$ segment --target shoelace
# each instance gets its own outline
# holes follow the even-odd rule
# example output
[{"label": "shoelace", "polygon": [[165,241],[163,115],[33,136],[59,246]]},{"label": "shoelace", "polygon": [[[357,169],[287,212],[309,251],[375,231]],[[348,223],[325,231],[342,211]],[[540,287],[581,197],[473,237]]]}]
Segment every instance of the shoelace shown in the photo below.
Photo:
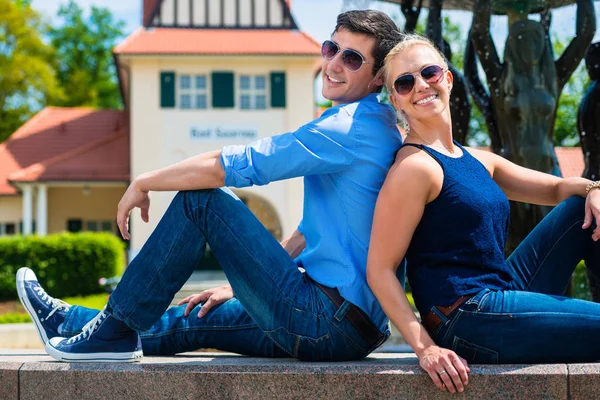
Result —
[{"label": "shoelace", "polygon": [[46,293],[44,289],[40,286],[32,288],[41,298],[45,303],[53,308],[52,309],[45,319],[49,319],[56,311],[63,309],[67,312],[71,306],[71,305],[67,303],[62,300],[53,298]]},{"label": "shoelace", "polygon": [[82,329],[81,333],[67,340],[66,344],[71,344],[79,341],[84,339],[89,340],[92,334],[101,324],[105,320],[108,315],[106,314],[104,308],[100,313],[86,324]]}]

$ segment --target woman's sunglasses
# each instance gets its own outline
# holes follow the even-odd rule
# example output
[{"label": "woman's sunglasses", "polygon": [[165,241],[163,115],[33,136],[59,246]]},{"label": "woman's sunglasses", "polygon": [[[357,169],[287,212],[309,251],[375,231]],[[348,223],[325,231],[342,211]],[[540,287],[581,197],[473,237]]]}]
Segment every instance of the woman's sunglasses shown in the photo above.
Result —
[{"label": "woman's sunglasses", "polygon": [[363,56],[358,52],[354,50],[348,49],[343,49],[336,43],[330,40],[325,40],[322,45],[321,50],[322,57],[328,60],[332,59],[337,55],[340,50],[342,50],[342,64],[348,71],[352,72],[356,72],[361,68],[363,64],[372,64],[374,63],[365,61]]},{"label": "woman's sunglasses", "polygon": [[432,65],[422,68],[419,72],[405,74],[398,77],[394,83],[394,90],[400,95],[407,95],[413,90],[416,80],[415,75],[419,73],[425,82],[436,84],[442,80],[444,75],[445,69],[438,65]]}]

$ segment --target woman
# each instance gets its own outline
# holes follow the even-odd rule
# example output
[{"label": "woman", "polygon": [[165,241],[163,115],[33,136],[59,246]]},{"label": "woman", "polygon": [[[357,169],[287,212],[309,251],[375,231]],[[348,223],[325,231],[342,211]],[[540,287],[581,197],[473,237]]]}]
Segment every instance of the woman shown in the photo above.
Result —
[{"label": "woman", "polygon": [[[523,363],[588,361],[600,359],[600,347],[596,344],[600,333],[600,304],[561,297],[576,265],[584,257],[589,268],[598,269],[600,230],[592,226],[592,219],[600,217],[600,183],[580,178],[560,178],[520,167],[490,152],[466,148],[453,141],[449,102],[453,78],[443,57],[428,40],[416,35],[410,35],[389,53],[383,71],[392,103],[406,122],[407,134],[405,144],[398,152],[377,201],[367,265],[367,278],[370,286],[388,316],[417,354],[422,366],[440,389],[462,392],[468,381],[467,361],[478,363]],[[544,205],[558,205],[505,261],[504,254],[509,215],[508,199]],[[406,255],[407,273],[423,325],[418,322],[395,275],[395,270]]]}]

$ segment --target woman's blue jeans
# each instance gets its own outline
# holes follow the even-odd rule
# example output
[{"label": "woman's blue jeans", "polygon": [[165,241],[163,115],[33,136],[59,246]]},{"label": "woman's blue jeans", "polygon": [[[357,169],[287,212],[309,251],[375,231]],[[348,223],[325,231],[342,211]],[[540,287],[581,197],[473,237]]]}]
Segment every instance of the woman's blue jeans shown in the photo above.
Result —
[{"label": "woman's blue jeans", "polygon": [[[144,354],[149,355],[165,355],[201,349],[215,349],[255,356],[278,357],[294,357],[304,360],[349,360],[363,358],[382,343],[368,343],[345,317],[348,307],[343,305],[338,309],[331,300],[302,273],[287,252],[239,199],[228,189],[179,192],[156,228],[138,255],[129,265],[116,289],[109,298],[109,305],[115,316],[140,333]],[[207,242],[223,269],[237,297],[214,308],[203,318],[197,318],[199,306],[186,317],[182,316],[186,306],[167,308],[175,295],[189,278],[202,257]],[[62,335],[69,336],[79,333],[84,325],[96,315],[98,311],[76,306],[70,309],[63,325]],[[389,331],[383,333],[386,339],[389,335]]]},{"label": "woman's blue jeans", "polygon": [[451,349],[471,363],[546,363],[595,361],[600,359],[600,304],[562,297],[576,266],[583,258],[593,273],[600,274],[600,243],[596,243],[591,239],[592,229],[581,230],[584,216],[584,198],[571,198],[556,206],[515,250],[507,261],[514,278],[512,290],[495,291],[483,290],[467,301],[448,317],[436,312],[442,318],[442,322],[433,334],[435,340],[440,346]]}]

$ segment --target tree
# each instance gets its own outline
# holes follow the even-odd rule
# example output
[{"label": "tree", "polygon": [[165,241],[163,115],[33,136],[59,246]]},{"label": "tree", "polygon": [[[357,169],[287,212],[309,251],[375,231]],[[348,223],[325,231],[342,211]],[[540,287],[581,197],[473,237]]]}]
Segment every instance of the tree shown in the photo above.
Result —
[{"label": "tree", "polygon": [[[559,104],[557,110],[554,134],[554,146],[579,146],[579,139],[577,129],[577,115],[580,102],[586,89],[590,83],[590,78],[582,61],[566,84],[559,99]],[[554,53],[558,55],[562,54],[566,46],[564,42],[555,33],[553,43],[553,47]]]},{"label": "tree", "polygon": [[82,8],[77,5],[74,0],[70,0],[69,4],[60,6],[57,16],[62,19],[63,24],[50,29],[49,35],[52,45],[56,51],[55,65],[57,72],[57,77],[67,96],[56,105],[65,106],[88,106],[102,108],[118,108],[122,105],[113,58],[111,52],[117,41],[124,36],[123,30],[125,26],[124,21],[115,21],[110,11],[106,8],[92,7],[88,18],[84,17]]},{"label": "tree", "polygon": [[49,101],[60,99],[61,91],[50,64],[53,54],[51,48],[43,42],[41,35],[48,29],[41,21],[40,17],[31,7],[28,1],[0,0],[0,142],[3,141],[36,112],[40,109]]}]

